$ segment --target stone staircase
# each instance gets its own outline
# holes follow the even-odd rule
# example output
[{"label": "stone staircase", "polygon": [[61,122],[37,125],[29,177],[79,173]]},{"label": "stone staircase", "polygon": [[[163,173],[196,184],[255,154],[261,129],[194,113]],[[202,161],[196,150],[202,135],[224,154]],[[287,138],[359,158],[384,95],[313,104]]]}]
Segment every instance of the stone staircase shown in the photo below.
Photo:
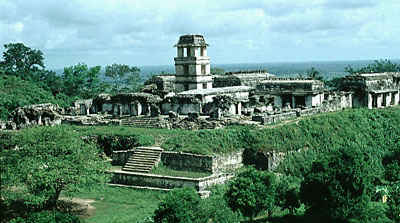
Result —
[{"label": "stone staircase", "polygon": [[144,116],[140,117],[132,117],[125,119],[121,120],[121,125],[132,126],[142,128],[158,128],[162,127],[163,119],[159,117],[152,117]]},{"label": "stone staircase", "polygon": [[146,173],[150,172],[154,166],[155,166],[160,162],[161,158],[161,154],[163,150],[159,147],[138,147],[134,152],[129,158],[127,162],[122,168],[123,171]]}]

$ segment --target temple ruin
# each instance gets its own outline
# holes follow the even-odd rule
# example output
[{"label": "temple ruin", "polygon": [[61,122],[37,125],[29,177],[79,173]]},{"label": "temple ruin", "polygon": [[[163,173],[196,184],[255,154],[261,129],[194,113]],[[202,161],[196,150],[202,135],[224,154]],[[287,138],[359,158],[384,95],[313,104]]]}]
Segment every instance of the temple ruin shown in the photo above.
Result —
[{"label": "temple ruin", "polygon": [[191,129],[210,128],[227,125],[231,122],[236,123],[244,122],[249,123],[269,124],[301,116],[356,107],[377,108],[400,105],[400,73],[379,73],[350,75],[342,78],[342,88],[338,91],[331,91],[327,89],[322,81],[305,78],[280,78],[263,70],[232,72],[228,72],[222,75],[211,75],[210,58],[207,54],[208,45],[202,35],[182,35],[175,46],[177,50],[177,55],[174,59],[175,65],[175,74],[167,74],[157,75],[147,80],[141,92],[135,93],[124,93],[113,95],[101,94],[92,99],[76,101],[69,109],[57,109],[52,105],[25,106],[16,110],[13,114],[13,118],[8,122],[0,122],[0,129],[17,129],[34,125],[52,125],[64,122],[79,124],[126,124],[143,127],[172,128],[187,128]]}]

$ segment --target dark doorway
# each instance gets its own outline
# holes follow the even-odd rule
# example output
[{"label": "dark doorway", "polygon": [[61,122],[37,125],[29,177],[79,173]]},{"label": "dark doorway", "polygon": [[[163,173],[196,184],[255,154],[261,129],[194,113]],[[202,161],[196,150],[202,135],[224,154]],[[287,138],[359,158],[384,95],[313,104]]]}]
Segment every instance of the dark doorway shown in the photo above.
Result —
[{"label": "dark doorway", "polygon": [[291,108],[292,106],[292,95],[282,95],[282,106],[285,107],[286,107],[287,104],[289,104]]},{"label": "dark doorway", "polygon": [[305,96],[295,96],[295,107],[306,107],[306,103]]}]

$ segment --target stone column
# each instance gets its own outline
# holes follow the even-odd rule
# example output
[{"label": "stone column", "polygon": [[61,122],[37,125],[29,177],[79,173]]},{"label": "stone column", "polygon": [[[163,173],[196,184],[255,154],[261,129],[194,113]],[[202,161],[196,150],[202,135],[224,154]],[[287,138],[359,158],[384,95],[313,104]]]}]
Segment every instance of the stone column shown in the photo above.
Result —
[{"label": "stone column", "polygon": [[373,97],[371,93],[368,93],[368,108],[371,109],[373,108]]},{"label": "stone column", "polygon": [[399,105],[400,101],[400,91],[396,92],[395,91],[394,100],[394,105]]},{"label": "stone column", "polygon": [[386,96],[386,107],[390,106],[391,104],[392,94],[394,93],[391,92],[389,93],[387,93]]},{"label": "stone column", "polygon": [[383,99],[383,95],[381,94],[376,94],[377,100],[377,107],[380,108],[382,107]]},{"label": "stone column", "polygon": [[292,100],[291,107],[292,109],[296,108],[295,96],[293,94],[292,96]]}]

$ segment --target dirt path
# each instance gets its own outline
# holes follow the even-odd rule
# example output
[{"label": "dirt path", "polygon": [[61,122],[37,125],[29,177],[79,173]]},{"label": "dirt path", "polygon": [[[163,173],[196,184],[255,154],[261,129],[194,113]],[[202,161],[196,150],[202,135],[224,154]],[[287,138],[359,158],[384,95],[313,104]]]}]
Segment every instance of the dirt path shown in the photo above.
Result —
[{"label": "dirt path", "polygon": [[80,217],[84,218],[88,218],[94,215],[96,208],[91,204],[95,202],[96,201],[91,199],[71,198],[61,198],[60,201],[60,209],[67,209]]}]

